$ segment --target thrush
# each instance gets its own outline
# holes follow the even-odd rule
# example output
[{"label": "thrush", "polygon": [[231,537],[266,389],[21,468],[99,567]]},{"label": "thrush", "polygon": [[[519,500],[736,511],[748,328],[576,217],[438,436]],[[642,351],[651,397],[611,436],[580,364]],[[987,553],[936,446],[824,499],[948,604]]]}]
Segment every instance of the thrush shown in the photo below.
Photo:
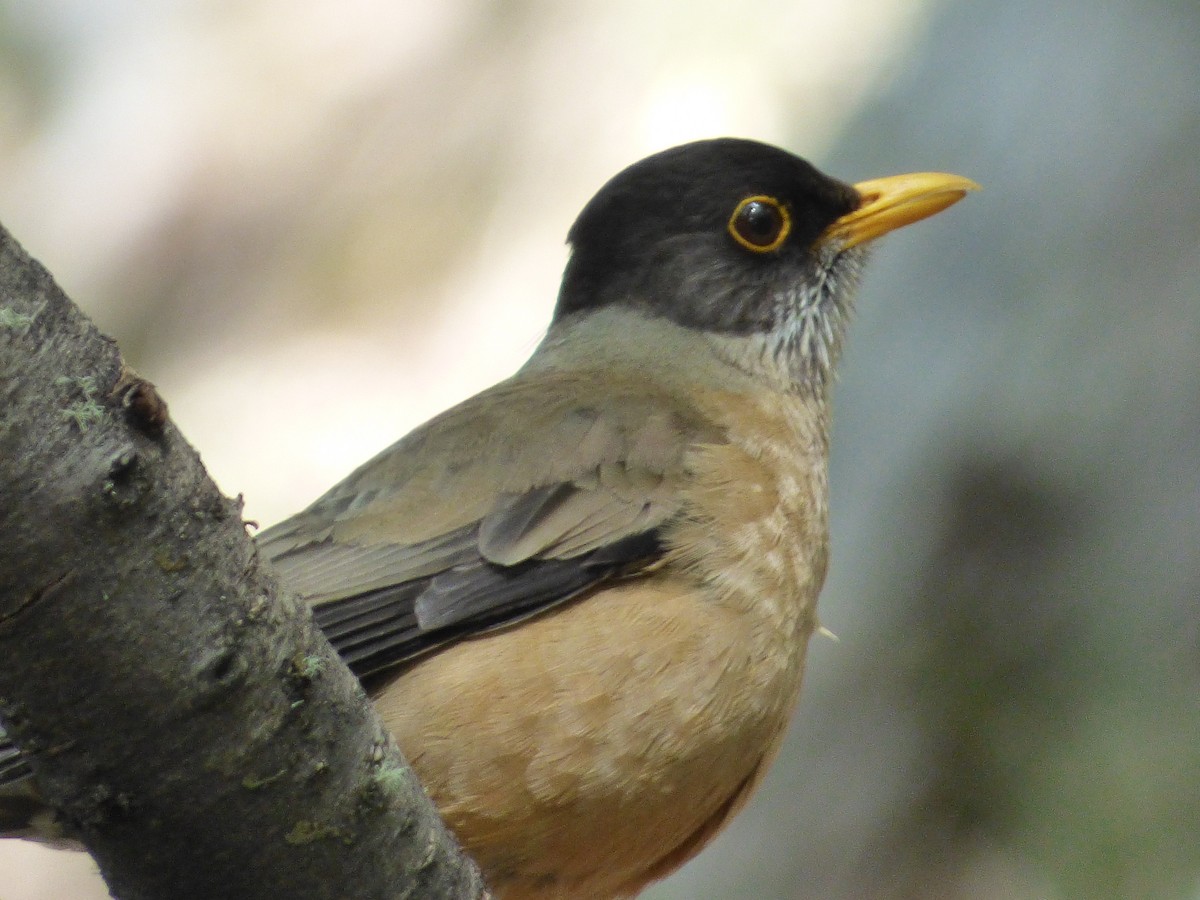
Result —
[{"label": "thrush", "polygon": [[[630,897],[692,857],[744,806],[776,754],[797,700],[828,561],[829,391],[868,247],[875,238],[948,207],[977,185],[959,176],[926,173],[844,184],[784,150],[747,140],[721,139],[686,144],[644,159],[617,175],[587,204],[568,234],[571,252],[546,338],[518,373],[429,421],[365,464],[303,511],[259,535],[259,546],[287,586],[305,596],[324,635],[367,686],[376,706],[446,821],[503,900]],[[27,766],[16,747],[0,743],[0,826],[26,830],[39,813]]]}]

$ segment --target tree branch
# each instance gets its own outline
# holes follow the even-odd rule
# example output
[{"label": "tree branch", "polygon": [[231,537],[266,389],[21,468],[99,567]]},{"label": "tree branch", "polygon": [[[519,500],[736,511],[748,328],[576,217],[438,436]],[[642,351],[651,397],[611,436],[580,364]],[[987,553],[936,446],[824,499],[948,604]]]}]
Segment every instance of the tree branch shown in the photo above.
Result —
[{"label": "tree branch", "polygon": [[486,897],[475,867],[463,858],[355,680],[314,627],[304,606],[280,589],[245,532],[238,503],[222,496],[171,422],[154,388],[124,366],[115,343],[101,335],[38,265],[0,227],[0,721],[28,756],[41,792],[93,854],[114,895],[126,899]]}]

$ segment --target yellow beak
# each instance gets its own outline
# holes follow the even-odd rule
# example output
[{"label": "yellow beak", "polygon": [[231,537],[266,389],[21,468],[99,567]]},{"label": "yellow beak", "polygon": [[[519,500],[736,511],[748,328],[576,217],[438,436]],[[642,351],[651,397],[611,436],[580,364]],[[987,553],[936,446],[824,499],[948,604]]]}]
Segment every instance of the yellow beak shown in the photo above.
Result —
[{"label": "yellow beak", "polygon": [[853,185],[863,199],[860,207],[836,220],[822,235],[818,242],[836,241],[841,249],[847,249],[875,239],[896,229],[931,216],[947,208],[962,199],[966,193],[981,188],[978,184],[964,177],[941,173],[915,173],[870,180]]}]

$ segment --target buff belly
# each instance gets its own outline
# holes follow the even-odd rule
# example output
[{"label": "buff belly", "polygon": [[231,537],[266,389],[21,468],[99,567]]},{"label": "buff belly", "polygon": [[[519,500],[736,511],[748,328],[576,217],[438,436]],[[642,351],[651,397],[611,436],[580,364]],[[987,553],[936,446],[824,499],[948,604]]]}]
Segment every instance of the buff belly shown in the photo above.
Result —
[{"label": "buff belly", "polygon": [[614,586],[512,630],[456,645],[413,666],[382,697],[379,710],[438,807],[500,898],[605,898],[632,895],[646,883],[668,873],[698,851],[747,798],[777,747],[798,694],[808,636],[772,635],[743,611],[726,607],[684,580],[658,576]]}]

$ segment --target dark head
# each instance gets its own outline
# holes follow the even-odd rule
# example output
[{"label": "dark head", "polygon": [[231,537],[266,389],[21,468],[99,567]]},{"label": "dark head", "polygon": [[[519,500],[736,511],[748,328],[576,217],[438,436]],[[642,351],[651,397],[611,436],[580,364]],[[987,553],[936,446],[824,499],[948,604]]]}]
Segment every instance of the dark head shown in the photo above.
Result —
[{"label": "dark head", "polygon": [[[913,191],[900,198],[881,188],[896,179],[851,186],[822,174],[807,162],[783,150],[752,141],[726,138],[692,143],[661,152],[631,166],[609,181],[585,207],[568,234],[572,249],[555,310],[554,322],[608,307],[622,306],[687,327],[722,336],[753,338],[796,375],[827,375],[835,357],[868,239],[944,208],[963,194],[965,178],[937,191],[939,198],[958,192],[934,209],[927,202],[918,215],[896,215],[897,198],[912,212]],[[885,199],[888,216],[874,209]],[[923,190],[919,196],[928,200],[933,191]]]}]

